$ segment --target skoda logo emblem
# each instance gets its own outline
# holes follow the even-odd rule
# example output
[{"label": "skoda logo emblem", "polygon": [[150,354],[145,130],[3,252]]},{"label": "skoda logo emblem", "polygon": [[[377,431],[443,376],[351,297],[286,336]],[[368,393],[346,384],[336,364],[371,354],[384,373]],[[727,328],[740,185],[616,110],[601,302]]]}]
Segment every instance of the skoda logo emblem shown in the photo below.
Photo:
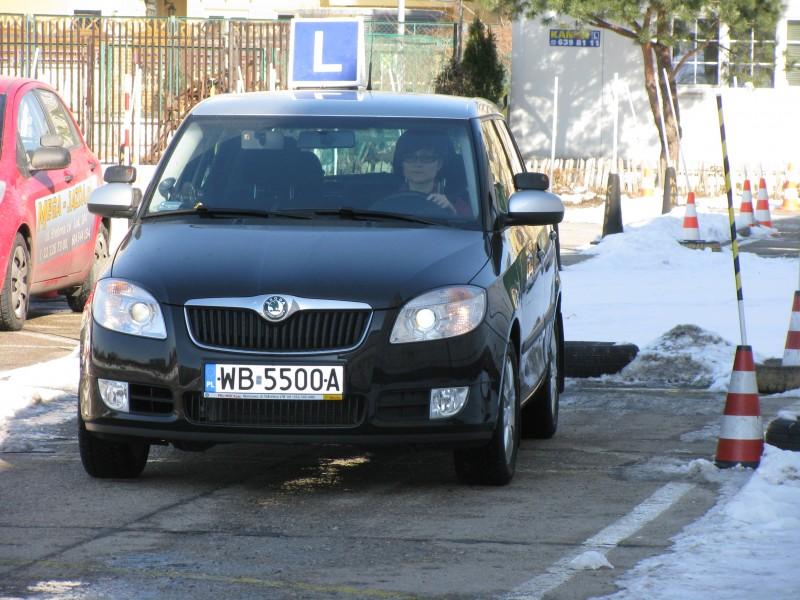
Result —
[{"label": "skoda logo emblem", "polygon": [[275,322],[280,321],[286,317],[289,306],[287,300],[281,296],[274,295],[267,298],[264,304],[263,309],[264,314],[267,319]]}]

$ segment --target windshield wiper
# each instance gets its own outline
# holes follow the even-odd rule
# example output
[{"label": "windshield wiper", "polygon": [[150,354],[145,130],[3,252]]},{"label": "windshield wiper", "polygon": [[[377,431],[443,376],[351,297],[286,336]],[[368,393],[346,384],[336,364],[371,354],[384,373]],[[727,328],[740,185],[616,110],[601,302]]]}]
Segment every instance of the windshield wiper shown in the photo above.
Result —
[{"label": "windshield wiper", "polygon": [[270,211],[257,209],[217,207],[208,207],[199,201],[193,208],[159,212],[146,214],[145,217],[154,217],[193,214],[210,217],[226,217],[249,216],[268,218],[273,217],[281,217],[307,220],[312,218],[311,216],[297,212],[287,211]]},{"label": "windshield wiper", "polygon": [[398,213],[368,210],[354,209],[347,207],[343,207],[336,209],[313,210],[313,214],[323,216],[337,216],[342,219],[361,220],[368,220],[379,219],[394,220],[432,225],[441,225],[441,223],[416,216]]}]

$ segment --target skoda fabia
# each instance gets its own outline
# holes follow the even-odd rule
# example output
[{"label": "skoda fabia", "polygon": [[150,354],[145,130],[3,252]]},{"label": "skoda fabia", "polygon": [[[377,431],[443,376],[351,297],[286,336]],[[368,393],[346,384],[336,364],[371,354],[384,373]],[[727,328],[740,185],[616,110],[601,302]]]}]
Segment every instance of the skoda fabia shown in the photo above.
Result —
[{"label": "skoda fabia", "polygon": [[100,216],[132,218],[131,228],[95,288],[82,331],[79,427],[80,454],[86,471],[94,477],[136,477],[144,470],[151,444],[168,444],[193,451],[229,442],[379,444],[431,444],[453,448],[456,475],[464,482],[502,485],[512,480],[521,436],[552,437],[557,427],[559,392],[563,387],[563,337],[554,225],[563,218],[563,205],[542,174],[527,173],[510,132],[497,107],[483,100],[428,95],[301,91],[220,96],[201,102],[182,123],[144,194],[130,186],[134,169],[117,166],[106,170],[106,184],[92,194],[88,206]]}]

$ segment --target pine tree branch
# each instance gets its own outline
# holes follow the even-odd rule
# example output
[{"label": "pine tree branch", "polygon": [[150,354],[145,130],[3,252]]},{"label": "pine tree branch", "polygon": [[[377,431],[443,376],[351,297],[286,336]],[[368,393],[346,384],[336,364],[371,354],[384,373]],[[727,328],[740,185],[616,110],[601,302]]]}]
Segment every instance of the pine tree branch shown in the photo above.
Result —
[{"label": "pine tree branch", "polygon": [[638,39],[637,33],[633,31],[607,21],[596,15],[590,15],[589,20],[590,24],[594,25],[601,28],[609,30],[621,36],[631,39]]}]

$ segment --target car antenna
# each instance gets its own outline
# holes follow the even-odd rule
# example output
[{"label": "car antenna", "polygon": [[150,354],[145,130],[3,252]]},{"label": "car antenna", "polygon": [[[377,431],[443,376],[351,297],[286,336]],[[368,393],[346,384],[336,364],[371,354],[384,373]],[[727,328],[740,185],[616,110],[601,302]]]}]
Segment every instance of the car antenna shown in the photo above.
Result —
[{"label": "car antenna", "polygon": [[370,36],[370,55],[368,67],[368,79],[366,89],[366,91],[372,91],[372,58],[374,46],[374,34]]}]

